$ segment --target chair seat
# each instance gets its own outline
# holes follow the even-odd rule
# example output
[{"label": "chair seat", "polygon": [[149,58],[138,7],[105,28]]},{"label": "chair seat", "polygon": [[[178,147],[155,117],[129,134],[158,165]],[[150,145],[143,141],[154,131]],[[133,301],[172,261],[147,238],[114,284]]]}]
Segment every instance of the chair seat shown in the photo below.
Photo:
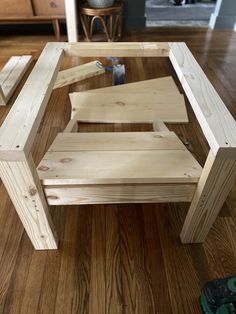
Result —
[{"label": "chair seat", "polygon": [[202,171],[202,168],[173,132],[122,132],[118,133],[59,133],[49,150],[44,156],[37,169],[39,176],[42,181],[43,185],[51,186],[62,185],[99,185],[128,184],[178,184],[182,183],[197,184]]}]

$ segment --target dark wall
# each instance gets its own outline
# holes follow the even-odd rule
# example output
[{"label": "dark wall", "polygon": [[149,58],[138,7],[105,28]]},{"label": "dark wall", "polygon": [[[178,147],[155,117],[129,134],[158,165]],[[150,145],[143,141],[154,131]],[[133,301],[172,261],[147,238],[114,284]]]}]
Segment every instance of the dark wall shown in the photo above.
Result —
[{"label": "dark wall", "polygon": [[144,28],[145,28],[146,19],[145,14],[145,0],[124,0],[125,8],[124,12],[125,24],[125,29],[128,30],[140,30]]}]

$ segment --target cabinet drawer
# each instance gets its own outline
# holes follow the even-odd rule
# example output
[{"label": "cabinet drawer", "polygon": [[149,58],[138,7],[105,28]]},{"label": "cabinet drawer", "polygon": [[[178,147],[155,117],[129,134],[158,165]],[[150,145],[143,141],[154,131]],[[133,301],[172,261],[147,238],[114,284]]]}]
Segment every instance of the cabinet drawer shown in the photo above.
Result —
[{"label": "cabinet drawer", "polygon": [[30,0],[0,0],[0,16],[5,16],[3,17],[10,16],[33,16],[33,12],[31,2]]},{"label": "cabinet drawer", "polygon": [[45,16],[50,15],[65,15],[65,7],[64,0],[43,0],[45,1],[39,0],[33,0],[32,3],[33,1],[34,10],[36,15],[41,15]]}]

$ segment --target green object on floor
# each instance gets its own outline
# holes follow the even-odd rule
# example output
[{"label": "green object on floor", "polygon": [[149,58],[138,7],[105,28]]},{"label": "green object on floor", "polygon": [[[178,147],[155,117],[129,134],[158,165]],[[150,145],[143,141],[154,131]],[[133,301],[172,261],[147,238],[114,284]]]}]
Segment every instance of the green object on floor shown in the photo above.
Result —
[{"label": "green object on floor", "polygon": [[215,280],[206,283],[203,289],[202,293],[200,297],[200,303],[204,314],[232,314],[236,313],[236,276],[232,276],[227,278]]}]

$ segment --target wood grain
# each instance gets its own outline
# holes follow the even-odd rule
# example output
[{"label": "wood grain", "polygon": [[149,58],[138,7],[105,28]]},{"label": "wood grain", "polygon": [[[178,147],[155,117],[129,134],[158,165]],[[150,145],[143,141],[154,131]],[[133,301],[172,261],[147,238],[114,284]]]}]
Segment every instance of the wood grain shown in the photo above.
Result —
[{"label": "wood grain", "polygon": [[173,123],[188,122],[188,119],[183,96],[178,93],[170,93],[158,95],[149,93],[148,98],[146,93],[142,94],[136,93],[124,93],[120,94],[114,93],[107,93],[103,94],[99,93],[82,92],[84,93],[76,93],[70,94],[70,98],[72,106],[72,112],[71,119],[75,118],[81,122],[100,123],[98,122],[107,123],[152,123],[157,118],[165,122]]},{"label": "wood grain", "polygon": [[166,95],[167,93],[171,94],[171,93],[175,94],[175,95],[179,93],[179,91],[172,77],[168,76],[164,77],[147,80],[144,80],[131,83],[122,84],[120,85],[110,86],[103,88],[91,89],[90,88],[89,93],[146,93],[158,95]]},{"label": "wood grain", "polygon": [[78,23],[77,14],[77,4],[75,0],[66,0],[65,3],[66,16],[67,28],[68,40],[70,43],[77,42],[78,40],[78,32],[77,27]]},{"label": "wood grain", "polygon": [[85,186],[81,185],[57,186],[45,186],[44,189],[48,204],[51,205],[59,205],[104,204],[135,203],[145,203],[180,202],[189,202],[191,201],[196,190],[196,184],[140,184],[132,185],[128,184],[122,185],[89,185]]},{"label": "wood grain", "polygon": [[0,105],[6,105],[10,99],[17,87],[17,86],[24,75],[28,69],[30,65],[33,60],[32,56],[28,56],[27,55],[23,56],[14,56],[9,59],[9,60],[1,70],[0,73],[0,81],[1,91],[3,98],[1,102],[0,100]]},{"label": "wood grain", "polygon": [[[178,204],[106,205],[106,294],[106,314],[127,314],[140,313],[157,314],[200,313],[199,296],[204,283],[209,280],[235,274],[236,239],[235,230],[235,199],[236,191],[235,186],[227,200],[228,206],[216,220],[204,244],[182,245],[179,236],[189,205],[182,203]],[[60,250],[48,252],[35,252],[4,187],[0,185],[0,312],[6,314],[22,313],[21,308],[27,311],[26,304],[32,304],[37,313],[56,313],[89,314],[89,302],[93,302],[89,295],[91,276],[91,260],[95,258],[95,251],[91,252],[92,223],[93,212],[98,206],[63,206],[51,207],[54,223],[60,238]],[[235,58],[236,44],[236,33],[228,31],[220,32],[210,32],[206,29],[188,28],[158,28],[124,35],[123,41],[185,41],[232,114],[236,118],[235,100],[236,96],[235,82],[236,72]],[[58,132],[63,131],[70,118],[70,104],[67,96],[68,92],[87,90],[111,85],[111,76],[93,78],[70,87],[66,86],[53,92],[46,110],[46,114],[38,130],[33,147],[33,154],[36,164],[43,156]],[[152,79],[172,75],[181,92],[182,90],[167,58],[124,58],[127,82]],[[46,42],[54,40],[53,36],[14,36],[1,36],[0,45],[0,67],[13,55],[31,54],[37,58]],[[167,124],[168,128],[176,133],[181,140],[203,166],[209,149],[189,103],[185,101],[190,122],[184,125]],[[80,132],[111,132],[115,130],[121,132],[152,131],[152,125],[128,125],[80,124]],[[4,120],[23,84],[24,78],[7,106],[0,108],[0,123]],[[70,60],[64,59],[62,69],[92,61],[89,57]],[[30,261],[34,253],[34,263]],[[119,271],[119,257],[121,271]]]},{"label": "wood grain", "polygon": [[32,5],[30,0],[21,0],[21,4],[19,7],[19,2],[16,0],[2,0],[1,3],[1,9],[0,16],[4,16],[8,15],[11,16],[15,16],[24,15],[33,16],[33,14]]},{"label": "wood grain", "polygon": [[191,53],[185,43],[170,43],[170,59],[172,63],[194,111],[199,123],[201,126],[207,140],[215,156],[219,150],[222,155],[236,157],[236,124],[235,120],[227,109],[225,105],[220,97]]},{"label": "wood grain", "polygon": [[105,57],[109,56],[116,57],[165,57],[169,56],[169,45],[165,42],[161,43],[151,42],[142,42],[144,43],[137,42],[133,42],[127,43],[123,42],[115,43],[84,43],[76,43],[72,42],[67,44],[65,48],[66,54],[71,56],[88,57]]},{"label": "wood grain", "polygon": [[189,210],[181,233],[181,238],[184,243],[199,242],[203,242],[216,218],[234,184],[236,176],[236,159],[226,159],[219,156],[215,157],[212,151],[210,151],[196,190],[194,197]]},{"label": "wood grain", "polygon": [[46,200],[38,177],[32,157],[31,156],[28,160],[16,162],[0,162],[0,170],[1,178],[6,188],[24,227],[35,249],[57,249],[57,236],[52,221]]},{"label": "wood grain", "polygon": [[100,61],[92,61],[92,62],[81,65],[61,71],[58,74],[54,87],[54,89],[58,88],[78,82],[86,79],[95,76],[103,74],[105,70],[99,62]]},{"label": "wood grain", "polygon": [[182,143],[177,137],[174,132],[168,132],[164,131],[162,132],[104,132],[72,133],[59,133],[52,144],[48,151],[51,152],[64,152],[87,151],[116,151],[123,150],[121,151],[154,150],[186,150],[185,146]]},{"label": "wood grain", "polygon": [[195,159],[187,151],[181,150],[154,150],[144,151],[98,151],[64,152],[48,152],[40,163],[37,169],[40,179],[44,185],[60,185],[83,184],[113,184],[164,183],[194,183],[198,182],[202,169]]},{"label": "wood grain", "polygon": [[[63,55],[63,43],[61,47],[56,44],[50,43],[47,44],[23,88],[6,119],[1,127],[0,142],[0,156],[1,160],[20,160],[21,158],[24,160],[24,156],[29,154],[35,136],[48,102],[57,74]],[[45,61],[47,65],[47,69],[45,69]]]}]

